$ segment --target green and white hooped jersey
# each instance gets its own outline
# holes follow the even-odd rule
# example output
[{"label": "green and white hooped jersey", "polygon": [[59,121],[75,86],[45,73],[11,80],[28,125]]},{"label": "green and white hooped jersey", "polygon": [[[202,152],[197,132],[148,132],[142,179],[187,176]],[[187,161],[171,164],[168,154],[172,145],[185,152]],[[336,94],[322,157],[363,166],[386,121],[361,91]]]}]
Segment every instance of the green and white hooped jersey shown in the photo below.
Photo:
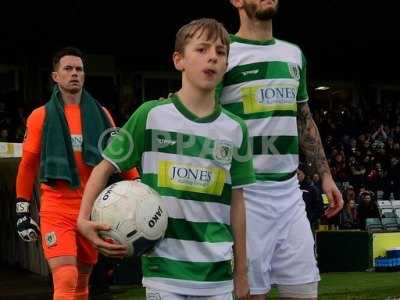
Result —
[{"label": "green and white hooped jersey", "polygon": [[250,140],[249,141],[253,148],[253,163],[257,179],[266,182],[283,182],[293,178],[298,165],[299,157],[299,145],[297,123],[297,103],[308,101],[306,82],[306,62],[301,50],[296,46],[287,42],[275,39],[267,41],[254,41],[242,39],[232,35],[228,70],[224,77],[221,88],[220,101],[224,108],[244,119],[248,127]]},{"label": "green and white hooped jersey", "polygon": [[140,166],[142,182],[150,186],[159,192],[165,202],[169,217],[169,222],[165,237],[152,252],[142,257],[143,284],[147,287],[190,295],[215,295],[232,291],[232,254],[233,237],[230,224],[230,202],[232,189],[245,186],[255,181],[251,152],[248,148],[248,133],[244,121],[218,106],[210,116],[203,118],[198,118],[185,108],[176,95],[169,99],[146,102],[137,109],[103,153],[103,157],[114,165],[121,171],[129,170],[134,166]]}]

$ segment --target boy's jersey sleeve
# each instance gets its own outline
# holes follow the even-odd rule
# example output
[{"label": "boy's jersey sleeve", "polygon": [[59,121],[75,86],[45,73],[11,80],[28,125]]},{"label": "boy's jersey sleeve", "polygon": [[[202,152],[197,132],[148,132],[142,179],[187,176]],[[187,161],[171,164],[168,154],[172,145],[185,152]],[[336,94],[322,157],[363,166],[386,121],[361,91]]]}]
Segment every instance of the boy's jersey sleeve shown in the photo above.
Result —
[{"label": "boy's jersey sleeve", "polygon": [[248,131],[247,127],[244,122],[240,122],[243,134],[242,144],[241,144],[240,148],[236,148],[233,154],[231,169],[232,188],[240,188],[247,185],[254,183],[256,179],[253,167],[253,161],[252,150],[250,144],[248,140]]},{"label": "boy's jersey sleeve", "polygon": [[111,140],[111,141],[103,152],[103,158],[113,164],[119,172],[128,171],[134,166],[140,166],[141,157],[144,150],[144,138],[148,111],[150,106],[146,102],[137,109],[126,123]]},{"label": "boy's jersey sleeve", "polygon": [[302,66],[300,72],[299,86],[297,96],[297,102],[299,103],[308,101],[307,82],[307,65],[305,57],[302,52],[301,57],[302,55]]}]

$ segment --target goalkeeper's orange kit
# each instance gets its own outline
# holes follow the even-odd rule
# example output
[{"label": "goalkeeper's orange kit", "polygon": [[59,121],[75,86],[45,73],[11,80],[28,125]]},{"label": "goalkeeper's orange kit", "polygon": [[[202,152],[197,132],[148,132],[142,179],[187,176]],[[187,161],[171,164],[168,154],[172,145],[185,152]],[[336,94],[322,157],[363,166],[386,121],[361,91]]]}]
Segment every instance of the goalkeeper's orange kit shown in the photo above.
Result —
[{"label": "goalkeeper's orange kit", "polygon": [[[79,261],[90,264],[94,264],[97,259],[97,252],[86,239],[82,237],[76,228],[76,223],[85,186],[93,168],[85,164],[82,155],[82,128],[80,110],[79,104],[64,104],[64,110],[66,119],[70,132],[75,161],[80,179],[80,187],[77,189],[71,189],[66,181],[57,180],[54,187],[42,183],[40,187],[41,196],[40,209],[40,226],[42,238],[42,244],[45,256],[47,260],[59,256],[75,256]],[[32,112],[27,121],[27,126],[26,135],[23,144],[23,156],[18,171],[16,187],[17,197],[31,200],[33,187],[37,176],[40,162],[40,158],[42,134],[46,111],[43,105]],[[127,173],[122,177],[133,179],[139,176],[135,169]],[[111,121],[111,115],[104,109]]]}]

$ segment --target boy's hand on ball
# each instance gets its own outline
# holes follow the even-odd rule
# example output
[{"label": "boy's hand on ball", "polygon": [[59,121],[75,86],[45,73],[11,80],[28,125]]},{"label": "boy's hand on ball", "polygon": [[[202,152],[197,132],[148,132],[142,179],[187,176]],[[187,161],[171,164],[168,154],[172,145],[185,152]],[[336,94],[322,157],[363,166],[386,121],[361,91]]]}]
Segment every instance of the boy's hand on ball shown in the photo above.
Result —
[{"label": "boy's hand on ball", "polygon": [[101,243],[97,244],[97,247],[95,244],[96,249],[104,255],[113,258],[123,259],[127,254],[127,247],[116,242],[112,240],[105,240],[101,239],[102,241]]},{"label": "boy's hand on ball", "polygon": [[[127,256],[127,251],[128,253],[127,247],[120,244],[116,241],[110,238],[106,237],[102,237],[102,238],[106,243],[123,247],[123,254],[121,251],[122,249],[114,249],[119,251],[118,252],[114,252],[109,254],[105,254],[106,255],[113,258],[117,258],[122,259],[126,256]],[[105,253],[104,250],[100,250],[103,254]],[[112,249],[106,249],[109,251]],[[122,253],[122,255],[119,254]]]},{"label": "boy's hand on ball", "polygon": [[78,218],[77,227],[80,233],[91,242],[94,248],[104,255],[109,257],[116,258],[122,258],[127,254],[127,249],[125,246],[118,244],[113,244],[102,239],[99,235],[99,231],[106,231],[110,230],[110,226],[103,224],[101,224],[84,219]]}]

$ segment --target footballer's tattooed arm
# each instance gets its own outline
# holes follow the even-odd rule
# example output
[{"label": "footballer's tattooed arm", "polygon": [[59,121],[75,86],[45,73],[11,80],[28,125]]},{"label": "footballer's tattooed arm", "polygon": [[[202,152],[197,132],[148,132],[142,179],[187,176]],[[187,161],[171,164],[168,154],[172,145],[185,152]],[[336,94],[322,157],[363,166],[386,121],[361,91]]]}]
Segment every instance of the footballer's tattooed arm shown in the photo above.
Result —
[{"label": "footballer's tattooed arm", "polygon": [[298,111],[297,120],[299,136],[299,143],[305,155],[307,161],[311,163],[313,170],[319,174],[321,178],[325,177],[326,175],[331,176],[331,174],[328,163],[326,158],[321,140],[318,129],[314,121],[309,107],[306,101],[298,104]]},{"label": "footballer's tattooed arm", "polygon": [[297,120],[297,125],[299,132],[299,141],[307,160],[311,162],[313,169],[320,175],[322,182],[322,190],[328,198],[329,202],[329,206],[325,211],[325,216],[330,218],[336,215],[343,208],[343,198],[333,179],[325,156],[324,149],[322,145],[317,126],[314,121],[311,114],[310,109],[307,103],[299,103],[297,109],[298,109]]},{"label": "footballer's tattooed arm", "polygon": [[330,218],[336,215],[343,208],[343,198],[332,177],[324,151],[319,133],[307,103],[298,103],[298,115],[297,119],[298,123],[299,141],[301,147],[308,161],[312,163],[313,169],[319,174],[322,181],[322,189],[328,198],[330,205],[325,211],[325,216]]}]

